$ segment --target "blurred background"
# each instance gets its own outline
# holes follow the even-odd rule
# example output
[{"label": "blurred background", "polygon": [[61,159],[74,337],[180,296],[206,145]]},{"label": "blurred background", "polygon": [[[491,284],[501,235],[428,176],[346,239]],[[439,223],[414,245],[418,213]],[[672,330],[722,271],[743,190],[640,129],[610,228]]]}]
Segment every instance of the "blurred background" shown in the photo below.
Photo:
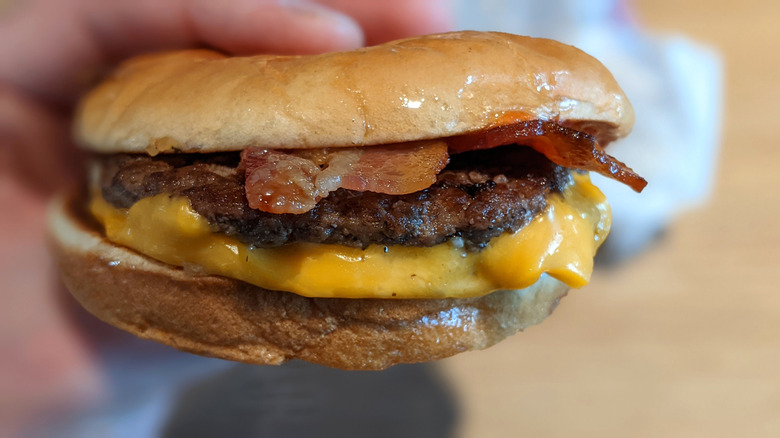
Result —
[{"label": "blurred background", "polygon": [[[780,195],[773,189],[780,184],[780,149],[775,128],[780,111],[780,84],[777,79],[780,62],[774,54],[780,41],[780,3],[769,1],[640,0],[626,4],[632,7],[629,20],[646,35],[663,40],[684,36],[714,49],[724,66],[724,100],[720,154],[714,186],[705,204],[683,210],[641,253],[621,263],[598,268],[589,287],[571,292],[547,321],[486,351],[458,356],[440,363],[446,374],[453,381],[462,407],[460,437],[511,436],[691,437],[780,436],[780,296],[776,293],[780,280]],[[686,151],[669,151],[659,144],[644,144],[650,155],[657,149],[672,153],[656,159],[669,166],[698,169],[700,162],[677,163]],[[625,159],[641,173],[644,163]],[[651,185],[666,184],[646,174]],[[687,147],[670,138],[677,148]]]},{"label": "blurred background", "polygon": [[[615,211],[615,231],[588,287],[571,292],[547,321],[484,351],[464,354],[429,365],[398,366],[381,373],[348,373],[294,362],[281,367],[252,367],[182,354],[155,344],[132,339],[89,319],[68,300],[67,304],[90,333],[103,333],[102,346],[88,345],[93,364],[84,366],[84,382],[103,385],[102,393],[86,386],[72,411],[45,412],[26,420],[25,436],[277,436],[352,436],[565,437],[576,435],[609,437],[780,436],[780,298],[774,294],[780,279],[780,196],[772,189],[780,183],[780,173],[774,169],[780,158],[775,129],[780,91],[777,81],[780,3],[767,1],[575,0],[525,1],[455,1],[458,28],[501,30],[560,39],[593,53],[613,71],[637,109],[637,125],[633,136],[609,149],[651,182],[641,196],[620,185],[605,183]],[[0,437],[3,424],[20,423],[19,400],[37,400],[34,390],[66,383],[53,381],[31,388],[15,384],[13,358],[0,358]],[[46,369],[46,360],[57,354],[57,333],[40,332],[51,340],[45,350],[30,353],[42,376],[57,378]],[[20,212],[2,208],[0,225],[22,220],[41,221],[40,211]],[[2,302],[9,309],[36,308],[17,293],[16,300]],[[3,327],[0,348],[13,344],[16,335]],[[35,260],[10,260],[12,253],[3,261],[6,270]],[[22,287],[37,288],[48,279],[36,279]],[[73,394],[63,391],[57,405],[64,405]],[[46,257],[42,250],[32,255],[39,260]],[[3,242],[9,248],[26,242]],[[24,311],[9,316],[24,319]]]}]

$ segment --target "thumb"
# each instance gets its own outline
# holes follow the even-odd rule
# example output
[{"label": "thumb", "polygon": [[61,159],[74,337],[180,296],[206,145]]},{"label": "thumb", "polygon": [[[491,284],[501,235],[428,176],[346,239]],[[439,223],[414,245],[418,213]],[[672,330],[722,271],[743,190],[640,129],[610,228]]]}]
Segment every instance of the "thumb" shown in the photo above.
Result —
[{"label": "thumb", "polygon": [[259,53],[304,54],[356,48],[363,44],[364,36],[359,24],[348,15],[310,0],[235,0],[228,2],[219,0],[120,0],[109,2],[101,0],[85,0],[91,4],[82,11],[92,38],[105,53],[115,60],[145,51],[206,45],[236,54]]},{"label": "thumb", "polygon": [[364,44],[364,36],[360,26],[354,19],[338,11],[307,0],[240,0],[228,3],[211,0],[194,0],[189,3],[188,12],[194,30],[202,41],[227,51],[238,54],[255,53],[305,54],[357,48]]},{"label": "thumb", "polygon": [[292,54],[313,53],[356,48],[363,44],[364,36],[360,26],[349,16],[313,2],[304,0],[237,0],[229,2],[214,0],[73,0],[69,2],[36,2],[24,3],[14,10],[0,17],[5,21],[0,31],[0,81],[44,101],[68,105],[90,85],[97,72],[116,61],[143,52],[200,46],[208,46],[234,53],[279,53]]}]

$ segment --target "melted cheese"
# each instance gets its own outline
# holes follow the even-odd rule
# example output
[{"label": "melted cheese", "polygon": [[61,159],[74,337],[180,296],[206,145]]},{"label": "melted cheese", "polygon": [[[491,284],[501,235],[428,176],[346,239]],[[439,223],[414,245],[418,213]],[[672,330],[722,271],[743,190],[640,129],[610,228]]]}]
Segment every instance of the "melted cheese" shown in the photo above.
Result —
[{"label": "melted cheese", "polygon": [[92,200],[91,211],[104,226],[108,239],[164,262],[206,274],[215,274],[242,280],[267,289],[287,291],[313,297],[380,298],[430,298],[479,296],[501,289],[521,289],[533,284],[545,273],[574,287],[581,287],[589,281],[596,250],[608,233],[611,217],[605,198],[585,175],[575,175],[575,182],[562,193],[550,196],[547,209],[527,226],[514,233],[506,233],[494,239],[481,251],[469,252],[450,242],[427,248],[395,246],[371,246],[365,249],[323,244],[297,243],[275,248],[254,248],[226,235],[213,232],[207,220],[194,211],[186,198],[163,195],[142,199],[127,210],[115,209],[98,195]]}]

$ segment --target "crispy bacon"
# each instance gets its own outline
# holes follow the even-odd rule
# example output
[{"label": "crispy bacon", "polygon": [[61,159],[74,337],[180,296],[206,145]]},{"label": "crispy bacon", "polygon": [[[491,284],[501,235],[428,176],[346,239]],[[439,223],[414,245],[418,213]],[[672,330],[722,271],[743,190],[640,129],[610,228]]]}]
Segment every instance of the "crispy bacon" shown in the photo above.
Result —
[{"label": "crispy bacon", "polygon": [[293,151],[272,150],[259,148],[248,148],[241,153],[246,176],[246,193],[250,207],[272,213],[303,213],[312,209],[319,200],[341,187],[353,190],[375,192],[396,195],[411,193],[427,188],[436,181],[436,176],[449,161],[446,143],[440,141],[364,148],[321,149]]},{"label": "crispy bacon", "polygon": [[277,213],[296,213],[308,211],[313,208],[321,197],[315,184],[315,176],[319,173],[320,169],[314,162],[283,151],[257,148],[248,148],[242,152],[241,159],[245,172],[245,189],[249,207],[263,211]]},{"label": "crispy bacon", "polygon": [[436,182],[437,176],[449,162],[447,146],[443,141],[433,142],[416,143],[409,146],[387,146],[366,148],[350,172],[345,173],[342,179],[342,187],[358,191],[369,191],[387,194],[403,194],[412,193],[426,188]]},{"label": "crispy bacon", "polygon": [[554,122],[534,120],[518,122],[492,128],[482,132],[447,138],[443,140],[383,146],[289,150],[276,150],[257,148],[248,148],[242,152],[242,161],[246,174],[246,193],[250,207],[272,213],[304,213],[314,208],[318,201],[339,188],[396,195],[411,193],[427,188],[435,182],[438,174],[449,162],[449,154],[497,147],[512,144],[526,145],[545,155],[550,161],[565,167],[593,171],[622,182],[639,193],[648,183],[623,163],[605,153],[593,136],[573,129],[563,127]]},{"label": "crispy bacon", "polygon": [[448,138],[449,152],[454,153],[491,148],[515,143],[529,146],[546,156],[550,161],[565,167],[593,171],[626,184],[637,192],[641,192],[647,184],[645,180],[624,164],[606,153],[592,135],[561,126],[551,121],[532,120],[495,127],[483,132]]}]

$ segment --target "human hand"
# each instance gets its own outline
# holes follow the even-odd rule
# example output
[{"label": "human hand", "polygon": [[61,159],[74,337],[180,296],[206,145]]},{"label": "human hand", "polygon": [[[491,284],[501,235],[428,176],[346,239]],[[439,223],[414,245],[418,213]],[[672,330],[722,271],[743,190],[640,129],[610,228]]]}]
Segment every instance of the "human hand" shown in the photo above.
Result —
[{"label": "human hand", "polygon": [[452,22],[447,0],[397,0],[392,2],[359,0],[238,0],[230,3],[213,0],[59,0],[0,1],[0,206],[0,282],[5,304],[0,310],[0,433],[6,437],[34,414],[46,409],[61,409],[100,394],[99,368],[90,349],[92,344],[64,310],[57,283],[45,251],[43,218],[47,196],[72,182],[78,154],[70,142],[68,123],[75,101],[104,70],[121,59],[144,51],[206,46],[232,53],[311,53],[353,48],[410,35],[448,30]]}]

